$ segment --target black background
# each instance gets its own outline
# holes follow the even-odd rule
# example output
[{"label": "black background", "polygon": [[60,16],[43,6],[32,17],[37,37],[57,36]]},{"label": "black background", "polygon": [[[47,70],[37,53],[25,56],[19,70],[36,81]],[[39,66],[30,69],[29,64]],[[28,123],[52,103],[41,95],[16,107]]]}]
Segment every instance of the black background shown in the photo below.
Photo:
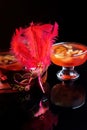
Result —
[{"label": "black background", "polygon": [[[10,45],[11,38],[16,28],[23,27],[27,26],[30,22],[34,22],[49,23],[49,22],[53,23],[57,21],[59,25],[59,37],[58,42],[65,41],[73,41],[82,43],[87,45],[87,17],[87,10],[86,3],[84,0],[80,1],[74,0],[66,1],[68,0],[39,0],[41,1],[35,0],[0,0],[0,51],[5,49],[9,49]],[[64,129],[71,130],[87,130],[87,101],[84,106],[79,109],[74,110],[66,111],[65,110],[59,114],[58,115],[59,119],[59,123],[57,129],[66,130]],[[21,120],[25,120],[24,116],[23,118],[23,112],[21,115],[20,109],[18,109],[13,100],[10,96],[14,97],[13,93],[11,96],[11,94],[7,95],[7,97],[2,94],[0,100],[1,98],[0,105],[5,107],[0,107],[2,111],[0,114],[1,119],[0,117],[1,121],[2,119],[1,126],[3,121],[4,124],[7,122],[6,128],[7,127],[13,130],[13,125],[16,130],[21,123],[22,125]],[[87,68],[86,70],[87,64],[84,64],[84,66],[81,66],[80,71],[81,75],[81,79],[80,83],[85,84],[86,90],[87,93]],[[52,77],[48,80],[53,81],[53,72],[56,77],[55,72],[56,74],[55,69],[57,70],[58,69],[54,66],[52,70],[53,71],[52,75],[49,76]],[[9,122],[11,122],[12,126],[11,128],[11,126]],[[3,102],[3,100],[7,99],[7,100]]]},{"label": "black background", "polygon": [[28,25],[31,22],[48,23],[54,23],[55,21],[58,22],[59,26],[59,37],[58,41],[72,41],[84,43],[86,44],[87,42],[87,25],[86,14],[87,10],[86,7],[86,3],[84,0],[80,2],[81,1],[75,0],[71,1],[63,0],[41,0],[40,1],[36,0],[1,0],[0,3],[0,50],[5,49],[10,47],[10,44],[11,38],[16,28],[20,27],[24,27]]}]

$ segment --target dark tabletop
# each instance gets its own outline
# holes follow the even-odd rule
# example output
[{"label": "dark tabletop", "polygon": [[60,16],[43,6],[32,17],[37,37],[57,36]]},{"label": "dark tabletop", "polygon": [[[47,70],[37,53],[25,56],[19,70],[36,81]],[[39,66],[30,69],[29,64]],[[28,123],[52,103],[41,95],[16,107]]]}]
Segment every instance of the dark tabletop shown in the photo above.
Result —
[{"label": "dark tabletop", "polygon": [[[37,112],[39,109],[39,105],[41,98],[42,100],[43,95],[42,91],[40,89],[37,84],[38,84],[36,80],[35,83],[33,87],[32,87],[30,91],[15,91],[10,89],[4,90],[0,90],[0,130],[6,129],[5,128],[5,127],[10,130],[34,130],[57,130],[87,130],[87,95],[86,97],[87,89],[87,63],[84,63],[84,64],[75,68],[80,74],[80,77],[75,81],[75,85],[78,86],[79,86],[84,90],[85,94],[84,103],[81,107],[74,109],[71,107],[64,107],[56,105],[51,102],[51,93],[52,89],[55,84],[61,84],[61,81],[57,79],[56,75],[57,71],[61,69],[61,67],[59,67],[53,64],[52,63],[48,69],[48,75],[46,84],[43,85],[46,86],[47,87],[46,92],[49,103],[46,105],[48,106],[43,106],[48,108],[46,112],[36,117],[34,116]],[[9,72],[9,79],[11,80],[12,75],[11,77],[12,72]]]},{"label": "dark tabletop", "polygon": [[[60,84],[62,82],[58,80],[56,76],[56,72],[62,68],[55,65],[51,65],[48,69],[48,74],[47,85],[45,84],[47,87],[47,94],[49,101],[49,109],[43,114],[38,117],[34,117],[34,115],[39,109],[39,103],[42,98],[43,95],[40,89],[37,84],[37,82],[35,82],[34,86],[29,92],[19,91],[15,91],[11,89],[0,90],[0,130],[8,129],[11,130],[87,130],[87,63],[85,63],[75,69],[80,73],[80,77],[76,82],[75,80],[75,84],[78,88],[79,85],[84,90],[85,94],[85,100],[84,104],[80,107],[76,109],[72,109],[72,107],[68,107],[68,108],[54,105],[51,101],[51,91],[53,87],[56,83]],[[46,22],[45,23],[57,21],[59,24],[59,36],[58,40],[61,41],[74,41],[81,42],[87,44],[87,23],[86,14],[87,10],[86,6],[85,1],[79,1],[79,5],[76,1],[76,0],[72,2],[67,1],[55,1],[57,0],[47,2],[43,1],[39,1],[35,3],[35,0],[34,1],[24,0],[19,1],[17,0],[13,1],[11,0],[5,1],[7,0],[1,0],[0,3],[0,18],[1,16],[0,25],[0,51],[5,50],[4,48],[8,49],[10,45],[11,38],[16,28],[28,26],[30,22],[34,21],[35,23],[39,22],[42,23]],[[8,72],[10,73],[7,73],[9,81],[7,81],[11,83],[13,82],[12,75],[13,77],[13,72]]]}]

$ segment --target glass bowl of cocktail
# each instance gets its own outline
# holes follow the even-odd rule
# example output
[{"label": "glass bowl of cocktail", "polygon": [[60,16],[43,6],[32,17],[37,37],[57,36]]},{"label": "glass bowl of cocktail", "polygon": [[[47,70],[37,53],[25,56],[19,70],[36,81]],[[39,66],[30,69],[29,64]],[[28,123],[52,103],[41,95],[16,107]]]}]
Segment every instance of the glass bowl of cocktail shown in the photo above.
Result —
[{"label": "glass bowl of cocktail", "polygon": [[4,51],[6,52],[0,52],[0,89],[9,89],[10,87],[10,85],[7,81],[8,78],[6,74],[8,70],[9,71],[20,71],[23,67],[18,61],[13,54],[9,51]]},{"label": "glass bowl of cocktail", "polygon": [[51,54],[50,56],[51,60],[55,65],[63,67],[62,68],[61,70],[57,72],[57,75],[58,79],[62,81],[59,85],[58,83],[54,85],[51,91],[51,102],[56,105],[58,105],[64,107],[69,107],[75,109],[81,107],[85,102],[85,92],[84,87],[80,85],[75,82],[74,82],[79,76],[80,74],[74,69],[77,65],[77,67],[85,63],[87,59],[87,46],[80,43],[72,42],[62,42],[60,43],[56,43],[52,45]]},{"label": "glass bowl of cocktail", "polygon": [[13,71],[20,71],[23,67],[21,64],[16,58],[10,51],[5,51],[7,52],[0,52],[0,68],[8,71],[8,70]]},{"label": "glass bowl of cocktail", "polygon": [[63,80],[74,80],[78,78],[79,76],[78,72],[75,71],[74,67],[77,66],[81,65],[86,61],[87,57],[87,46],[80,43],[72,42],[60,42],[62,43],[57,43],[53,44],[51,51],[51,56],[50,54],[51,60],[54,64],[55,64],[59,66],[62,66],[62,71],[61,69],[58,73],[57,71],[57,75],[58,79]]}]

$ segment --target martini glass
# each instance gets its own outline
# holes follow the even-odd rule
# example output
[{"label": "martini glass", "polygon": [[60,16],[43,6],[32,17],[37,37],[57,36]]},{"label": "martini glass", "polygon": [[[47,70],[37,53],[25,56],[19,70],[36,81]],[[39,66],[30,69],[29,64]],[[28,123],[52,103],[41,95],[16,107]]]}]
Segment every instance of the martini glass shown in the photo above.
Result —
[{"label": "martini glass", "polygon": [[79,77],[79,73],[77,71],[76,73],[75,67],[80,65],[84,63],[86,61],[87,57],[87,46],[84,45],[79,43],[71,42],[60,42],[62,43],[57,43],[52,46],[51,55],[51,61],[55,64],[59,66],[62,66],[62,71],[61,69],[58,73],[57,71],[57,75],[58,79],[63,80],[74,80],[78,78]]}]

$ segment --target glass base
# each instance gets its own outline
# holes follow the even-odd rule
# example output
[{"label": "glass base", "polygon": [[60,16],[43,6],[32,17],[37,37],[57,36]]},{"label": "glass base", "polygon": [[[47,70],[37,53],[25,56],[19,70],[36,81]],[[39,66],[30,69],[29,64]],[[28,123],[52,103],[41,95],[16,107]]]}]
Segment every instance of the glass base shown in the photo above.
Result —
[{"label": "glass base", "polygon": [[62,67],[62,71],[61,69],[58,73],[57,71],[57,75],[58,79],[63,80],[74,80],[78,78],[79,76],[79,75],[74,69],[74,67]]},{"label": "glass base", "polygon": [[79,86],[75,86],[70,84],[60,83],[62,84],[58,84],[54,85],[54,86],[51,91],[51,102],[56,105],[58,106],[71,108],[74,109],[81,107],[85,102],[85,92],[83,88],[84,87]]}]

